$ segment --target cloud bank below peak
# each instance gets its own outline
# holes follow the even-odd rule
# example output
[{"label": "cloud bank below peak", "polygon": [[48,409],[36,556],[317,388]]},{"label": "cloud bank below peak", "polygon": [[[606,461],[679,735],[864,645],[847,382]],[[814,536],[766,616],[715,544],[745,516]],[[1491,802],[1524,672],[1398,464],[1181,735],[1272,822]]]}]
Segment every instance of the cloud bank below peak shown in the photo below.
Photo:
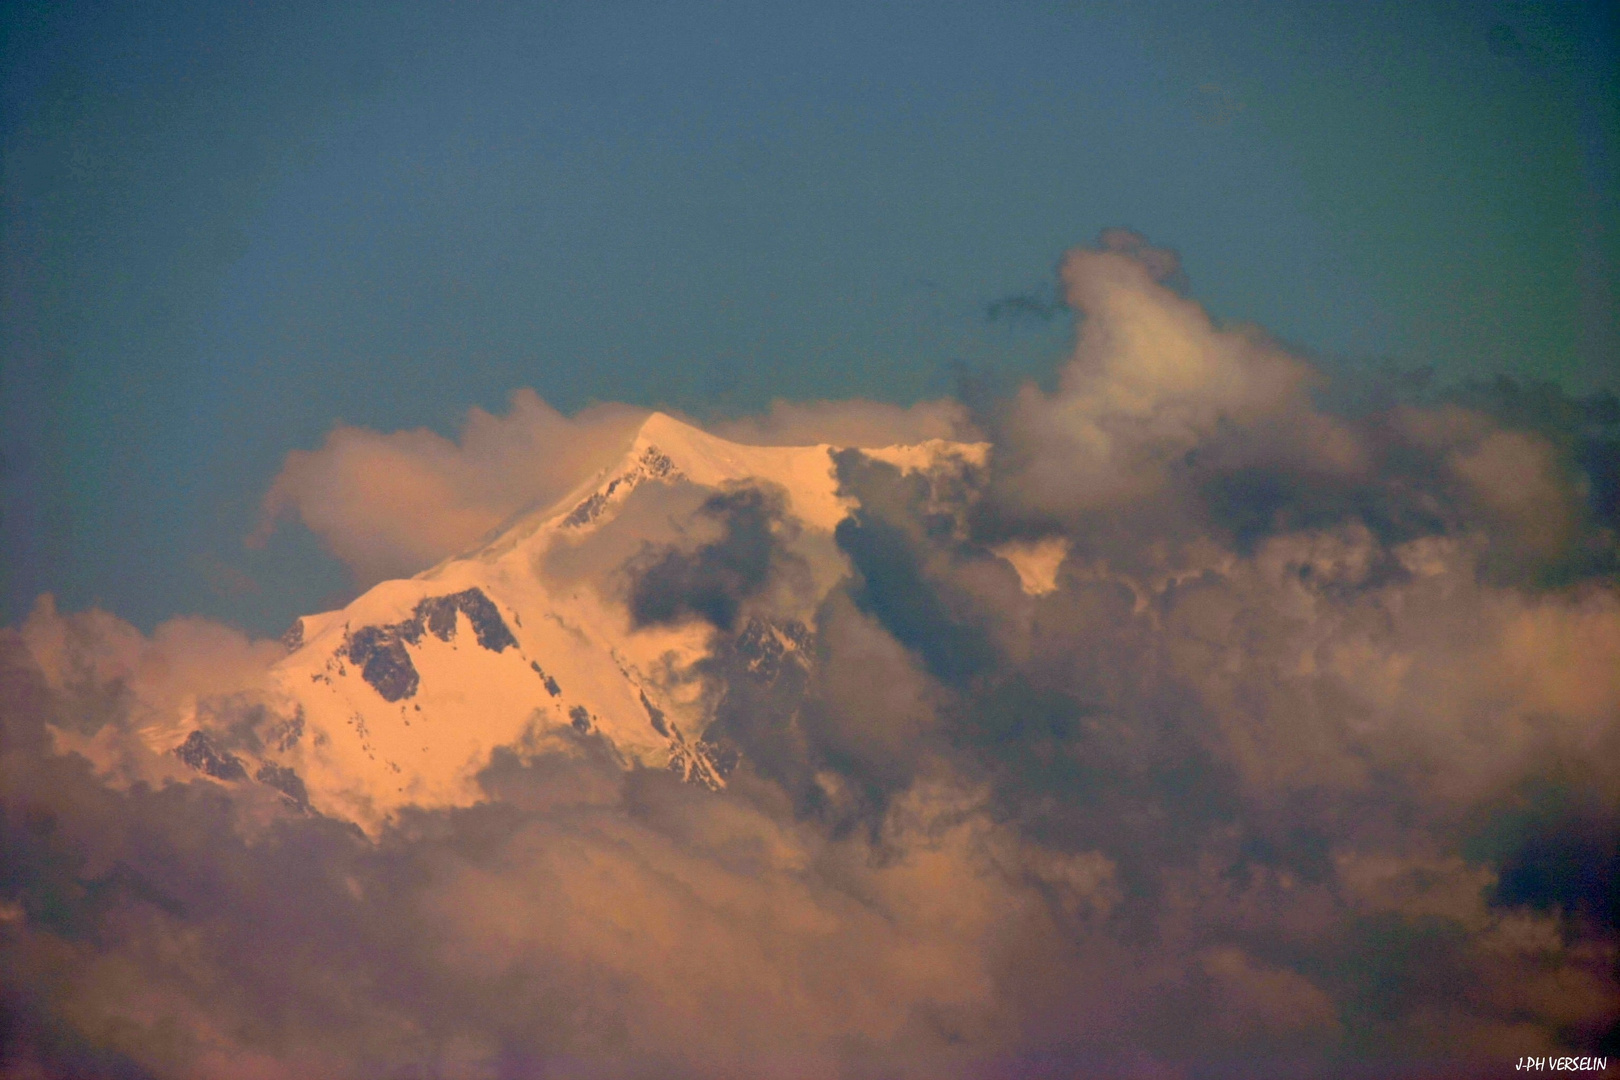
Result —
[{"label": "cloud bank below peak", "polygon": [[[615,569],[629,580],[627,625],[699,627],[708,653],[684,676],[714,709],[708,736],[738,756],[728,788],[716,793],[618,764],[598,736],[569,729],[498,751],[481,771],[477,806],[408,810],[372,839],[256,787],[197,776],[151,739],[154,725],[192,723],[248,739],[276,720],[261,675],[275,649],[195,619],[163,626],[148,640],[104,612],[64,614],[42,603],[22,628],[0,632],[1,964],[25,977],[1,988],[14,1061],[89,1076],[1127,1076],[1488,1074],[1527,1054],[1599,1052],[1615,1045],[1620,908],[1620,583],[1615,558],[1615,416],[1518,392],[1329,410],[1323,372],[1254,328],[1223,326],[1180,290],[1179,261],[1133,234],[1113,230],[1062,263],[1064,299],[1080,318],[1073,352],[1054,384],[977,405],[778,404],[768,416],[714,425],[727,438],[837,444],[836,480],[856,509],[833,534],[842,575],[785,648],[765,649],[773,589],[800,595],[791,524],[767,487],[657,503],[671,543],[626,538]],[[504,418],[474,411],[460,439],[338,428],[321,449],[292,455],[266,502],[267,514],[296,513],[364,578],[433,562],[527,503],[559,494],[620,446],[643,414],[611,405],[567,419],[523,391]],[[981,433],[991,444],[985,463],[907,472],[860,447]]]}]

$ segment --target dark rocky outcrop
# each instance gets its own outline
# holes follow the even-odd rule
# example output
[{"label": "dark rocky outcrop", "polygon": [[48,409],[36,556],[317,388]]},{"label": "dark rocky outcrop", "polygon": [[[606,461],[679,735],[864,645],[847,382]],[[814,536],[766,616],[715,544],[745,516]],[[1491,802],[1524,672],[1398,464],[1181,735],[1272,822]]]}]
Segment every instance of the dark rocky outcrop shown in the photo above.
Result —
[{"label": "dark rocky outcrop", "polygon": [[406,639],[414,644],[419,638],[423,624],[442,641],[449,641],[456,635],[456,611],[466,614],[473,627],[479,646],[498,653],[509,647],[516,647],[516,641],[493,602],[478,588],[470,588],[459,593],[423,600],[415,607],[413,619],[400,626],[411,628],[415,633]]},{"label": "dark rocky outcrop", "polygon": [[348,656],[361,670],[362,677],[386,700],[392,702],[414,695],[419,685],[419,676],[405,647],[406,640],[420,640],[419,629],[415,639],[407,638],[401,632],[407,624],[364,627],[350,635],[345,647]]},{"label": "dark rocky outcrop", "polygon": [[664,479],[673,476],[677,471],[672,459],[654,446],[648,446],[639,460],[639,464],[646,477],[654,479]]},{"label": "dark rocky outcrop", "polygon": [[593,493],[572,510],[562,524],[566,527],[577,528],[589,523],[597,517],[612,495],[623,482],[622,478],[614,478],[603,490]]},{"label": "dark rocky outcrop", "polygon": [[540,678],[549,694],[554,697],[561,696],[560,686],[553,677],[544,672],[537,662],[531,660],[530,667]]},{"label": "dark rocky outcrop", "polygon": [[179,759],[193,769],[217,779],[230,781],[247,779],[247,772],[239,758],[218,749],[201,730],[194,730],[174,752]]},{"label": "dark rocky outcrop", "polygon": [[303,707],[299,705],[292,716],[281,720],[268,731],[269,739],[279,751],[286,752],[295,747],[304,734],[305,718]]},{"label": "dark rocky outcrop", "polygon": [[640,700],[648,714],[652,726],[660,735],[668,737],[670,733],[663,711],[651,703],[644,692],[640,692]]},{"label": "dark rocky outcrop", "polygon": [[278,791],[300,809],[309,809],[308,792],[303,781],[292,768],[267,762],[258,769],[255,777],[258,781]]},{"label": "dark rocky outcrop", "polygon": [[810,678],[810,658],[815,649],[813,633],[803,623],[793,620],[774,622],[752,617],[735,636],[718,640],[713,654],[704,662],[707,676],[723,688],[711,725],[704,731],[699,748],[713,770],[724,779],[745,756],[767,774],[786,783],[791,790],[808,793],[814,788],[815,763],[807,759],[800,714],[806,699]]},{"label": "dark rocky outcrop", "polygon": [[598,517],[616,492],[623,486],[628,490],[646,479],[666,479],[679,475],[672,459],[654,446],[648,446],[632,470],[612,479],[605,487],[593,493],[575,507],[562,522],[564,527],[579,528],[592,522]]},{"label": "dark rocky outcrop", "polygon": [[362,677],[386,700],[392,702],[414,696],[421,681],[405,645],[418,645],[424,632],[429,632],[442,641],[451,641],[456,635],[458,611],[467,616],[480,646],[496,653],[518,645],[494,603],[479,589],[471,588],[458,593],[424,599],[416,605],[411,618],[398,623],[364,627],[349,634],[338,655],[347,657],[361,668]]}]

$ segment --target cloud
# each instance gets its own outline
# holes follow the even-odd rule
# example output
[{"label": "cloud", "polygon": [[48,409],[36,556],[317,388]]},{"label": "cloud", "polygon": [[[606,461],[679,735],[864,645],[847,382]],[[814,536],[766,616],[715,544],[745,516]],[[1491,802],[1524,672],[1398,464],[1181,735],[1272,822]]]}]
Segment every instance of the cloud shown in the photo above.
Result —
[{"label": "cloud", "polygon": [[[11,1074],[112,1076],[883,1077],[1361,1075],[1431,1069],[1483,1074],[1523,1055],[1596,1050],[1614,1041],[1620,817],[1620,610],[1611,534],[1592,416],[1554,398],[1383,400],[1352,412],[1328,409],[1320,371],[1253,328],[1221,325],[1177,287],[1179,259],[1134,234],[1114,230],[1063,260],[1064,295],[1079,317],[1074,351],[1050,391],[1028,386],[972,418],[993,441],[988,458],[907,471],[855,448],[834,455],[839,490],[856,508],[831,537],[796,529],[771,489],[647,485],[584,544],[560,547],[536,571],[558,582],[619,581],[626,625],[700,629],[708,652],[685,673],[713,716],[704,737],[734,756],[723,792],[623,764],[599,736],[565,727],[496,751],[478,778],[481,802],[454,810],[407,809],[372,837],[315,813],[268,779],[192,767],[167,749],[197,729],[220,764],[289,723],[265,695],[277,647],[195,618],[162,625],[148,638],[105,612],[61,613],[47,600],[0,641],[0,967]],[[540,488],[500,472],[532,464],[546,437],[608,441],[622,413],[564,420],[521,394],[505,419],[476,413],[461,441],[345,430],[283,472],[276,496],[364,566],[423,559],[406,512],[444,516],[445,538]],[[959,408],[818,404],[735,423],[760,439],[863,432],[877,441],[965,429]],[[338,498],[387,463],[417,495]]]},{"label": "cloud", "polygon": [[722,630],[731,631],[744,602],[763,592],[787,555],[780,550],[796,531],[787,518],[783,495],[757,486],[745,486],[709,497],[697,511],[697,515],[719,526],[721,536],[688,552],[672,547],[644,550],[628,568],[630,579],[628,604],[633,626],[670,625],[699,618]]},{"label": "cloud", "polygon": [[[602,746],[582,737],[573,751],[502,752],[482,777],[491,802],[459,812],[415,812],[374,842],[340,824],[286,806],[269,816],[250,790],[180,773],[161,786],[104,784],[81,757],[54,753],[45,725],[68,693],[43,671],[14,631],[0,641],[6,846],[3,951],[10,1062],[52,1075],[378,1076],[424,1069],[433,1075],[678,1076],[825,1074],[956,1075],[1008,1045],[1015,1032],[997,1004],[1010,971],[997,966],[1001,935],[1051,931],[1036,882],[1056,891],[1075,912],[1110,903],[1107,861],[1035,858],[1015,832],[987,821],[970,792],[935,786],[912,790],[881,823],[880,836],[838,839],[760,799],[714,795],[661,773],[625,772]],[[39,628],[87,632],[86,618],[39,613]],[[107,720],[129,732],[140,725],[136,709]]]},{"label": "cloud", "polygon": [[1073,357],[1063,368],[1055,394],[1027,386],[1004,409],[997,422],[998,496],[1005,510],[1035,519],[1074,520],[1076,515],[1165,496],[1186,471],[1216,452],[1226,469],[1283,460],[1330,475],[1352,474],[1365,468],[1359,449],[1335,422],[1310,408],[1313,371],[1254,330],[1218,328],[1203,309],[1163,284],[1178,271],[1179,259],[1122,230],[1109,230],[1098,249],[1077,249],[1064,258],[1062,275],[1069,304],[1083,316]]},{"label": "cloud", "polygon": [[835,446],[871,448],[920,443],[935,439],[971,441],[977,436],[961,403],[948,399],[919,402],[907,408],[879,402],[856,399],[844,401],[789,402],[777,399],[766,414],[724,420],[708,425],[712,432],[730,440],[756,445],[813,445],[823,443]]},{"label": "cloud", "polygon": [[505,417],[472,408],[457,442],[425,429],[383,433],[344,424],[333,428],[320,450],[291,452],[264,499],[260,524],[252,542],[263,542],[282,518],[295,514],[366,586],[388,577],[408,576],[466,548],[522,508],[556,500],[622,452],[646,411],[618,405],[595,406],[571,418],[563,416],[529,389],[515,391]]},{"label": "cloud", "polygon": [[[558,499],[621,454],[647,411],[617,404],[598,405],[567,418],[527,388],[514,392],[505,416],[472,408],[457,441],[423,428],[386,433],[340,423],[317,451],[291,451],[262,501],[260,524],[248,543],[262,545],[286,517],[295,517],[348,566],[361,586],[413,574],[466,549],[517,512]],[[872,401],[774,402],[766,414],[717,421],[710,429],[728,439],[756,445],[814,445],[877,447],[975,436],[963,405],[946,399],[903,407]],[[245,586],[220,569],[221,588],[236,590]]]}]

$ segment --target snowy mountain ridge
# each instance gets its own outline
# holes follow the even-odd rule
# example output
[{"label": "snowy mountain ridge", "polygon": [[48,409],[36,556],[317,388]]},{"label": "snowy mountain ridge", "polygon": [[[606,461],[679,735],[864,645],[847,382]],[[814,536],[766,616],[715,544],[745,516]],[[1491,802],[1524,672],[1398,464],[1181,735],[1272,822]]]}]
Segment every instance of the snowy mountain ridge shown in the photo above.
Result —
[{"label": "snowy mountain ridge", "polygon": [[[199,730],[174,750],[190,766],[221,780],[258,779],[302,805],[376,829],[404,805],[465,806],[481,798],[476,776],[499,747],[550,740],[566,743],[574,732],[600,735],[626,765],[666,768],[711,788],[723,787],[736,756],[704,738],[715,707],[694,667],[708,652],[713,628],[701,621],[638,626],[624,601],[623,575],[661,531],[690,544],[684,521],[707,497],[745,485],[764,485],[779,499],[791,536],[843,567],[830,534],[852,507],[839,493],[830,446],[747,446],[724,440],[660,413],[649,415],[619,461],[555,503],[521,515],[488,541],[411,578],[380,582],[343,609],[299,618],[283,640],[289,652],[271,671],[285,718],[253,751],[228,752]],[[731,645],[753,678],[776,678],[784,665],[803,664],[812,632],[808,612],[778,617],[749,616]],[[862,452],[905,469],[928,468],[945,461],[983,462],[984,446],[938,441]]]}]

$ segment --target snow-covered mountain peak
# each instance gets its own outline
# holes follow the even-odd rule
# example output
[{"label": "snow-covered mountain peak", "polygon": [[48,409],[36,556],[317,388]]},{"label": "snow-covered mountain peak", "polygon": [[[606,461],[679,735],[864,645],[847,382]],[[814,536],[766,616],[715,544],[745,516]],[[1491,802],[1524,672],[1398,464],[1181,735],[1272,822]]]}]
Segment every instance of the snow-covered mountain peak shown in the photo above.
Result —
[{"label": "snow-covered mountain peak", "polygon": [[547,545],[559,533],[576,540],[612,519],[633,492],[647,482],[688,483],[711,489],[746,483],[760,483],[781,489],[792,515],[805,526],[830,532],[851,509],[838,495],[829,444],[801,446],[754,446],[728,441],[661,412],[653,412],[645,419],[615,463],[602,469],[554,503],[531,509],[507,524],[497,535],[460,556],[425,573],[433,575],[459,559],[473,558],[485,561],[511,557],[514,551],[532,552]]},{"label": "snow-covered mountain peak", "polygon": [[[808,663],[809,614],[753,612],[722,636],[701,619],[645,626],[631,616],[625,593],[629,559],[646,557],[645,514],[614,524],[643,489],[654,516],[669,519],[669,507],[701,505],[704,495],[754,483],[776,490],[803,543],[817,544],[836,581],[842,560],[829,534],[852,508],[838,492],[832,446],[753,446],[729,441],[657,411],[646,418],[619,459],[555,503],[524,513],[491,540],[409,579],[380,582],[343,609],[298,619],[286,639],[288,654],[272,672],[280,694],[274,735],[232,744],[228,733],[194,731],[176,753],[222,782],[258,781],[280,789],[294,802],[377,829],[404,805],[465,805],[482,797],[477,776],[497,748],[539,739],[562,743],[599,736],[627,765],[666,768],[711,787],[723,786],[732,757],[725,746],[706,739],[717,705],[698,673],[700,662],[720,646],[746,679],[773,681]],[[864,452],[905,469],[926,468],[948,457],[982,462],[983,446],[938,442]],[[648,487],[667,484],[667,497]]]},{"label": "snow-covered mountain peak", "polygon": [[830,447],[826,444],[803,446],[752,446],[726,440],[660,412],[654,412],[645,420],[619,464],[605,471],[582,497],[563,508],[562,522],[565,527],[584,528],[596,521],[604,509],[646,480],[687,481],[707,488],[746,482],[762,482],[779,486],[786,493],[792,513],[806,525],[831,531],[850,509],[837,495]]}]

